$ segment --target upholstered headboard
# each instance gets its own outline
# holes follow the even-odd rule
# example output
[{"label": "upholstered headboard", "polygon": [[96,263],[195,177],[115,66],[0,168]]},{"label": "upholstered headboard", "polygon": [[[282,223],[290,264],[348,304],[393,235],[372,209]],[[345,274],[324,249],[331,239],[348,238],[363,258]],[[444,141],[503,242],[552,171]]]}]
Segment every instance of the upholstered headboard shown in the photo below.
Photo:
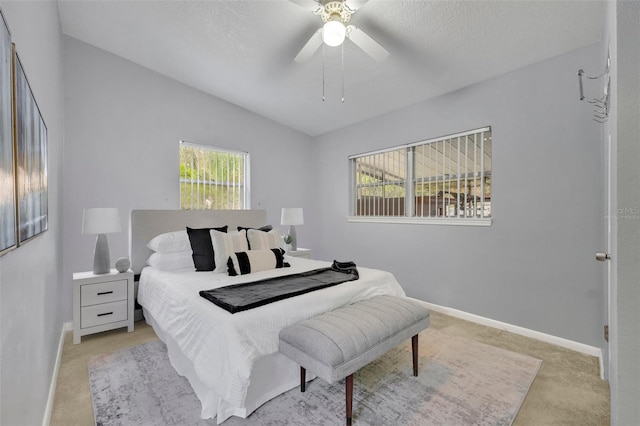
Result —
[{"label": "upholstered headboard", "polygon": [[147,247],[147,243],[154,237],[162,233],[174,231],[183,230],[188,226],[192,228],[218,227],[228,225],[230,229],[234,229],[238,226],[253,227],[258,227],[266,225],[266,210],[132,210],[129,229],[129,255],[131,262],[131,268],[135,275],[139,274],[146,265],[146,261],[152,253]]}]

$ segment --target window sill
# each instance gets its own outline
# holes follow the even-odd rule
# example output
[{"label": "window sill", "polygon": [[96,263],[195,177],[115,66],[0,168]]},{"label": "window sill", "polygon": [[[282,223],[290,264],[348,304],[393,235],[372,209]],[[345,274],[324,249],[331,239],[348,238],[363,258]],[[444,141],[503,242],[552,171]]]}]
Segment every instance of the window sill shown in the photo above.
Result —
[{"label": "window sill", "polygon": [[466,226],[492,226],[492,218],[448,218],[444,219],[432,218],[402,217],[360,216],[348,216],[346,221],[357,223],[388,223],[409,224],[432,225],[443,225]]}]

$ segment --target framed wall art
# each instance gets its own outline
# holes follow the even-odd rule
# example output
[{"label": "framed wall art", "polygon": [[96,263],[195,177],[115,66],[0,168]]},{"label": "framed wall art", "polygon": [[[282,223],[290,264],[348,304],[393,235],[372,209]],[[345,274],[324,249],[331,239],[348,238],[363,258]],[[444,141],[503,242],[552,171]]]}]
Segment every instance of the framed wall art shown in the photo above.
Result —
[{"label": "framed wall art", "polygon": [[10,32],[1,10],[0,11],[0,113],[0,255],[17,245],[16,230],[16,213],[15,180],[13,127],[12,53],[12,46]]},{"label": "framed wall art", "polygon": [[48,229],[48,186],[47,163],[47,129],[26,76],[24,69],[18,55],[14,48],[15,96],[15,136],[17,208],[18,226],[18,245],[40,234]]}]

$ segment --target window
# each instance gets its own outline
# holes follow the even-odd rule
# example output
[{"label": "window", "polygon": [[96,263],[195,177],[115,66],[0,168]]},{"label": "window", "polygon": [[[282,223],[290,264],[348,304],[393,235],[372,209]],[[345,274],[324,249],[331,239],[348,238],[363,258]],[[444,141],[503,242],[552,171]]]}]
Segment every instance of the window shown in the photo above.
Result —
[{"label": "window", "polygon": [[352,199],[350,217],[351,221],[389,221],[476,224],[489,224],[492,216],[491,199],[492,140],[490,127],[485,128],[350,157]]},{"label": "window", "polygon": [[209,209],[249,209],[249,153],[227,150],[180,141],[179,151],[180,161],[180,171],[179,175],[180,187],[180,203],[182,209],[204,210]]}]

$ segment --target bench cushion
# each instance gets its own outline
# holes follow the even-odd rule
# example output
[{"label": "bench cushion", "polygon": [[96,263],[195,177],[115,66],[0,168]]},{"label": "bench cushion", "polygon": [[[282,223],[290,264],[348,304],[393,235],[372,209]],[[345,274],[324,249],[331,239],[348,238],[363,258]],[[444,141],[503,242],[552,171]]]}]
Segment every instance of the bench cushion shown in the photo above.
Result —
[{"label": "bench cushion", "polygon": [[389,296],[379,296],[358,302],[286,327],[280,333],[279,349],[283,354],[330,383],[340,380],[373,361],[394,347],[425,329],[429,323],[429,311],[420,303],[412,299]]}]

